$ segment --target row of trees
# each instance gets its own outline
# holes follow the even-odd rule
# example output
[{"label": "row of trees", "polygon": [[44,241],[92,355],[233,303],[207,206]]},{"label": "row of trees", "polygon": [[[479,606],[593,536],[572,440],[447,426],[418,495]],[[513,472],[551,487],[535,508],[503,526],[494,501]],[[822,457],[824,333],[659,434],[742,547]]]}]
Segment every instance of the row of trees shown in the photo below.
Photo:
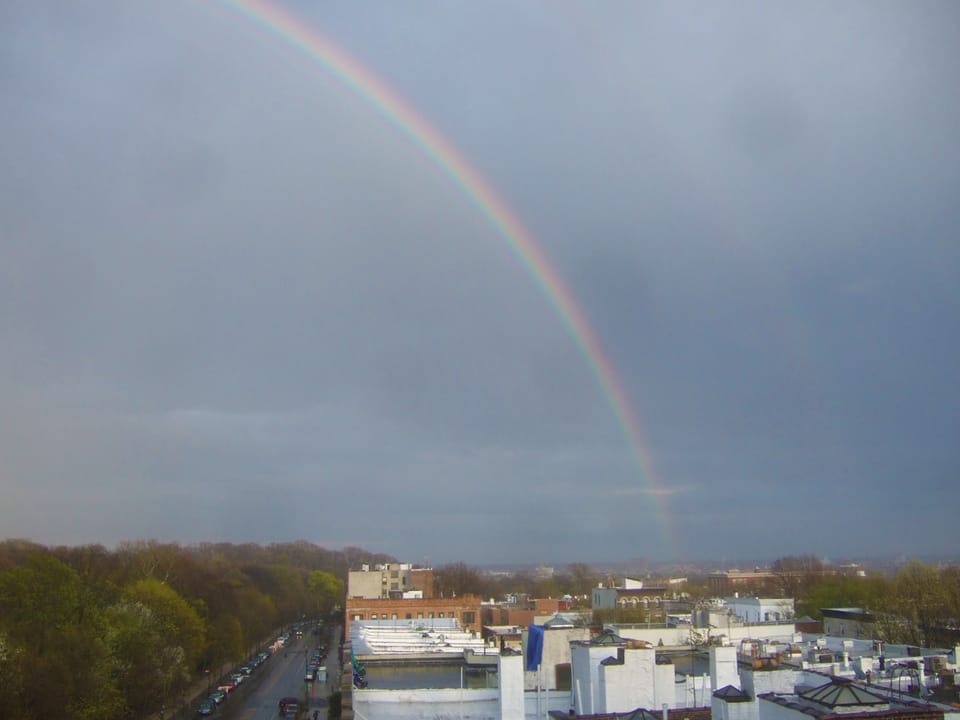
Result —
[{"label": "row of trees", "polygon": [[960,565],[934,566],[912,560],[901,568],[891,577],[824,577],[818,582],[814,583],[798,603],[798,612],[820,618],[820,608],[839,607],[860,607],[873,614],[877,622],[877,639],[889,642],[931,647],[951,647],[960,640]]},{"label": "row of trees", "polygon": [[247,657],[277,629],[307,617],[322,617],[342,602],[347,569],[362,562],[384,562],[392,559],[352,548],[333,552],[305,542],[265,546],[214,544],[187,547],[151,542],[130,543],[111,551],[101,546],[49,548],[23,541],[0,542],[0,705],[4,717],[19,720],[49,717],[116,720],[142,718],[157,712],[163,703],[175,704],[192,684],[209,677],[214,682],[222,669]]},{"label": "row of trees", "polygon": [[589,596],[601,575],[588,564],[572,563],[549,577],[538,576],[533,570],[523,569],[508,574],[500,573],[495,575],[459,562],[441,566],[435,569],[436,591],[445,596],[472,594],[485,598],[500,598],[508,594],[518,593],[540,598],[569,596],[582,601],[589,607]]}]

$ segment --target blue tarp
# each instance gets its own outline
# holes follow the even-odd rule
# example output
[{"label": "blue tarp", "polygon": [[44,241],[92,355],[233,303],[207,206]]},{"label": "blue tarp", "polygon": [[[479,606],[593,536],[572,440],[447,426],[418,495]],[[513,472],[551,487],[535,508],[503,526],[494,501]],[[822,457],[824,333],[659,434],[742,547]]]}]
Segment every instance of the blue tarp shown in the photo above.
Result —
[{"label": "blue tarp", "polygon": [[528,671],[536,671],[541,663],[542,659],[544,634],[544,626],[531,624],[528,629],[528,636],[525,657],[525,669]]}]

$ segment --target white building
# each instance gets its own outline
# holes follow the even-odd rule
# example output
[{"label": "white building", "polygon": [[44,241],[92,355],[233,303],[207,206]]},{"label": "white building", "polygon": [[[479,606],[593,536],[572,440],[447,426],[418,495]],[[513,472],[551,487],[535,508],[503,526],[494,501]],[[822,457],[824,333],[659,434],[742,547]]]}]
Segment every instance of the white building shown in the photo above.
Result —
[{"label": "white building", "polygon": [[[571,688],[571,643],[590,640],[590,630],[586,627],[576,627],[569,623],[552,619],[544,623],[543,645],[540,672],[527,671],[525,675],[525,688],[532,691],[538,687],[549,690],[563,690],[569,692]],[[522,632],[522,646],[524,650],[528,645],[528,631],[525,627]]]},{"label": "white building", "polygon": [[466,720],[536,720],[551,711],[567,712],[570,706],[570,692],[530,692],[524,690],[524,660],[521,655],[512,653],[497,656],[498,687],[481,689],[411,689],[407,690],[353,689],[352,706],[356,717],[365,720],[435,720],[439,718],[454,718]]},{"label": "white building", "polygon": [[780,623],[786,621],[792,621],[795,617],[795,604],[793,598],[770,598],[733,596],[725,599],[725,604],[732,614],[746,624],[771,623]]}]

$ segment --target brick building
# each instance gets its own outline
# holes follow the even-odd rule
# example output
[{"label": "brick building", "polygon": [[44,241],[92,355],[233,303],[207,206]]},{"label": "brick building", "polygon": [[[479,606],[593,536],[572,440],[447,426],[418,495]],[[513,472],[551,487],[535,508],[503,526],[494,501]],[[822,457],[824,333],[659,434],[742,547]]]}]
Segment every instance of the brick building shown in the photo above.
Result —
[{"label": "brick building", "polygon": [[757,570],[748,572],[738,571],[727,571],[711,573],[708,577],[708,584],[711,592],[714,596],[723,597],[739,592],[768,594],[777,590],[777,574],[768,571]]},{"label": "brick building", "polygon": [[481,601],[478,596],[466,595],[456,598],[403,598],[395,599],[347,597],[346,604],[346,639],[349,639],[350,625],[352,621],[403,620],[415,621],[419,620],[428,621],[434,619],[455,619],[463,630],[479,633],[481,629]]},{"label": "brick building", "polygon": [[563,599],[547,598],[528,598],[524,597],[520,601],[511,603],[484,604],[482,611],[482,623],[486,626],[527,626],[535,622],[535,618],[539,616],[552,615],[570,608],[570,602]]}]

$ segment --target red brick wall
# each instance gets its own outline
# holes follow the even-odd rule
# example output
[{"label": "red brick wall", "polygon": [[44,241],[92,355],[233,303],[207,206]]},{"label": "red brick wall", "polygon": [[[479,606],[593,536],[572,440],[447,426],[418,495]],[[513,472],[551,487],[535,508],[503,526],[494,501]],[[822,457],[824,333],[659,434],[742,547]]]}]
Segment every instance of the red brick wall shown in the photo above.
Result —
[{"label": "red brick wall", "polygon": [[356,615],[361,615],[363,620],[371,620],[373,614],[391,619],[395,613],[398,620],[405,620],[409,614],[411,620],[435,618],[447,618],[454,617],[463,629],[480,633],[481,627],[480,597],[467,595],[457,598],[409,599],[376,599],[348,598],[346,605],[346,639],[349,639],[350,625]]},{"label": "red brick wall", "polygon": [[534,600],[537,613],[541,615],[559,612],[560,608],[560,600],[553,598],[539,598]]}]

